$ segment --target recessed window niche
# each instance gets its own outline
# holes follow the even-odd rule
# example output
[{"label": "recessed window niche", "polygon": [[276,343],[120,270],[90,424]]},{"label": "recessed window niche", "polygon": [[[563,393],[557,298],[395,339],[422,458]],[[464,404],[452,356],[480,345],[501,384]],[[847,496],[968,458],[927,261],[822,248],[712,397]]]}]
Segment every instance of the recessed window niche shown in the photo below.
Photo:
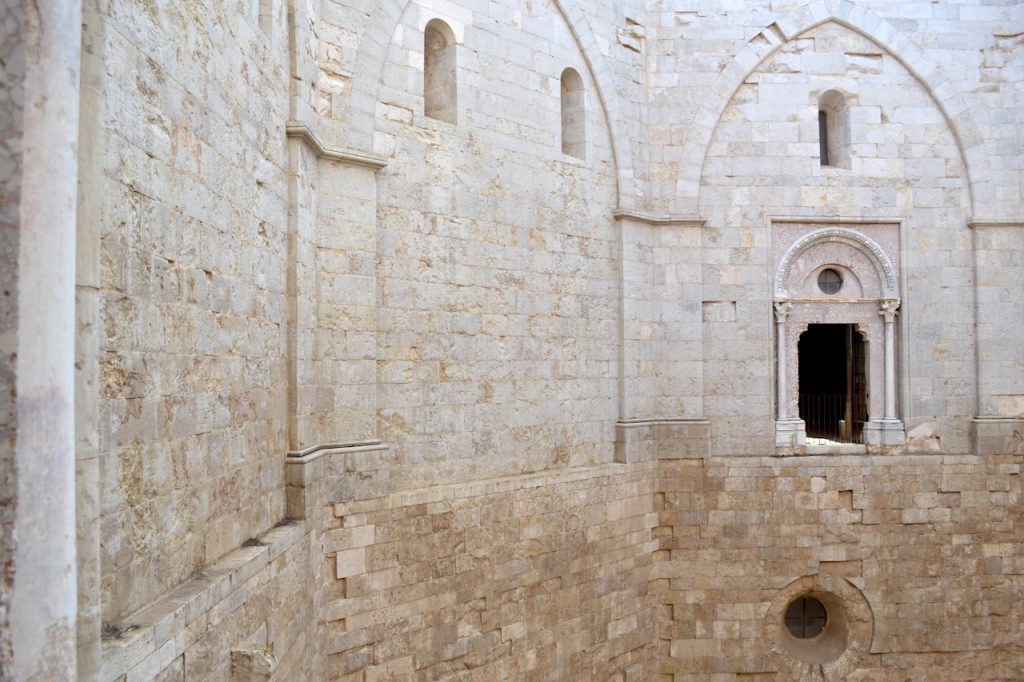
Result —
[{"label": "recessed window niche", "polygon": [[561,143],[562,153],[582,159],[585,157],[586,134],[585,129],[586,118],[585,91],[582,78],[576,70],[571,68],[566,68],[561,75]]},{"label": "recessed window niche", "polygon": [[851,141],[849,108],[847,100],[841,92],[830,90],[821,95],[818,105],[819,148],[821,167],[850,168],[850,151]]},{"label": "recessed window niche", "polygon": [[457,120],[457,68],[455,35],[450,27],[441,19],[432,19],[427,24],[424,31],[424,113],[428,117],[454,124]]}]

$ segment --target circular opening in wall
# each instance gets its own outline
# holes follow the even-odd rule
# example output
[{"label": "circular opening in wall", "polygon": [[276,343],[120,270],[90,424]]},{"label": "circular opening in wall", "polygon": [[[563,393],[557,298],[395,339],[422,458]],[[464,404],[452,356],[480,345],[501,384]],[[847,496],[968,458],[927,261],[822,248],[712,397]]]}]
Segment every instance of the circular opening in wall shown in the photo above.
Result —
[{"label": "circular opening in wall", "polygon": [[833,295],[839,292],[842,287],[843,279],[841,275],[837,270],[830,268],[826,268],[819,273],[817,280],[819,288],[822,292],[828,295]]},{"label": "circular opening in wall", "polygon": [[791,596],[785,607],[778,612],[782,649],[797,660],[814,663],[824,663],[838,659],[847,648],[848,625],[845,610],[841,601],[835,594],[818,590],[800,592]]},{"label": "circular opening in wall", "polygon": [[808,596],[802,596],[790,603],[786,610],[785,617],[785,624],[790,634],[799,639],[810,639],[818,636],[824,630],[828,620],[828,613],[824,605],[815,598]]},{"label": "circular opening in wall", "polygon": [[870,606],[858,588],[843,577],[826,573],[796,579],[776,592],[765,615],[767,641],[774,643],[770,650],[771,661],[778,669],[780,679],[805,679],[809,666],[827,666],[818,672],[829,672],[823,679],[834,680],[846,679],[867,653],[872,641],[873,619]]}]

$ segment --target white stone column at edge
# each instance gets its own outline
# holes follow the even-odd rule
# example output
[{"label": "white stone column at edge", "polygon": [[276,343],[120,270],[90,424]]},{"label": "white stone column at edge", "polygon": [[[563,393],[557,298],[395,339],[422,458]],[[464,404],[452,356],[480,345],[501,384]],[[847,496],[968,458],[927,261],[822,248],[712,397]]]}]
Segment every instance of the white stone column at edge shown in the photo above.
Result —
[{"label": "white stone column at edge", "polygon": [[30,3],[25,43],[24,129],[22,143],[19,256],[17,394],[18,439],[16,449],[17,487],[15,575],[11,605],[15,679],[74,680],[75,676],[76,587],[74,369],[75,347],[75,267],[81,14],[81,0],[55,2]]},{"label": "white stone column at edge", "polygon": [[785,322],[791,307],[791,302],[777,301],[774,306],[776,321],[777,349],[777,419],[782,422],[788,418],[787,411],[786,353],[785,328]]},{"label": "white stone column at edge", "polygon": [[899,300],[887,300],[882,302],[879,314],[883,316],[884,322],[884,365],[885,381],[884,404],[884,418],[887,422],[896,420],[896,398],[894,320],[900,304]]},{"label": "white stone column at edge", "polygon": [[788,350],[785,336],[786,332],[785,324],[792,306],[790,301],[774,301],[774,307],[776,322],[777,348],[776,354],[777,416],[775,425],[776,446],[788,449],[805,445],[806,441],[805,423],[798,416],[788,416],[788,399],[789,391],[787,373]]}]

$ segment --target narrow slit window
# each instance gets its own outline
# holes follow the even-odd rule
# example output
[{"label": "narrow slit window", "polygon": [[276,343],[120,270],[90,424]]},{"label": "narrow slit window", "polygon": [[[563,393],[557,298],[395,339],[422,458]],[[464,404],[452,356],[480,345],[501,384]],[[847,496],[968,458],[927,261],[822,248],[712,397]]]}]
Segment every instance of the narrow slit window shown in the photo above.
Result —
[{"label": "narrow slit window", "polygon": [[829,166],[828,115],[826,111],[819,110],[818,115],[819,143],[820,162],[822,166]]},{"label": "narrow slit window", "polygon": [[582,159],[585,157],[585,147],[586,141],[585,126],[586,120],[585,91],[582,79],[578,72],[571,68],[566,68],[561,75],[561,145],[563,153]]},{"label": "narrow slit window", "polygon": [[424,111],[426,116],[453,124],[457,122],[457,80],[456,43],[454,34],[449,26],[441,20],[434,19],[427,23],[424,34]]},{"label": "narrow slit window", "polygon": [[818,113],[819,148],[821,166],[851,169],[851,142],[849,105],[844,95],[836,90],[830,90],[823,94],[819,100]]}]

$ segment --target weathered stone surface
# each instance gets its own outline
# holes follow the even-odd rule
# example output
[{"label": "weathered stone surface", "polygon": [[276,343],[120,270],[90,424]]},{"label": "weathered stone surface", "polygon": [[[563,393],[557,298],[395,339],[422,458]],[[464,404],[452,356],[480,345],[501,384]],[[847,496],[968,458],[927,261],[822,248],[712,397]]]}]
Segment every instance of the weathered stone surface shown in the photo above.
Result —
[{"label": "weathered stone surface", "polygon": [[653,533],[658,524],[657,463],[616,465],[398,493],[360,506],[357,513],[339,505],[325,548],[339,563],[336,598],[324,602],[328,632],[327,650],[330,679],[346,679],[358,673],[369,679],[624,679],[653,679],[659,670],[659,611],[650,587],[658,542]]},{"label": "weathered stone surface", "polygon": [[[22,25],[76,3],[30,3],[0,12],[5,88],[0,98],[0,183],[0,486],[0,525],[46,523],[56,541],[25,530],[26,563],[13,566],[9,532],[0,547],[0,573],[47,587],[35,592],[64,607],[64,626],[20,628],[30,648],[58,647],[45,673],[63,677],[77,637],[79,678],[109,680],[384,680],[1011,679],[1022,669],[1020,468],[1024,411],[1024,176],[1019,141],[1024,115],[1024,10],[1010,2],[767,0],[689,3],[630,0],[266,0],[186,2],[82,0],[82,31],[29,32]],[[853,324],[863,351],[864,443],[810,443],[800,404],[800,338],[810,324]],[[835,619],[821,646],[790,641],[780,614],[801,593],[819,595]],[[19,112],[59,107],[81,92],[81,113],[23,156]],[[22,94],[21,41],[67,59],[41,63],[45,97]],[[22,364],[60,368],[57,419],[33,421],[47,376]],[[9,676],[3,639],[10,584],[0,581],[0,677]],[[823,267],[840,272],[844,288],[829,294],[815,284]],[[77,235],[67,219],[77,181]],[[14,447],[31,448],[14,478]]]}]

